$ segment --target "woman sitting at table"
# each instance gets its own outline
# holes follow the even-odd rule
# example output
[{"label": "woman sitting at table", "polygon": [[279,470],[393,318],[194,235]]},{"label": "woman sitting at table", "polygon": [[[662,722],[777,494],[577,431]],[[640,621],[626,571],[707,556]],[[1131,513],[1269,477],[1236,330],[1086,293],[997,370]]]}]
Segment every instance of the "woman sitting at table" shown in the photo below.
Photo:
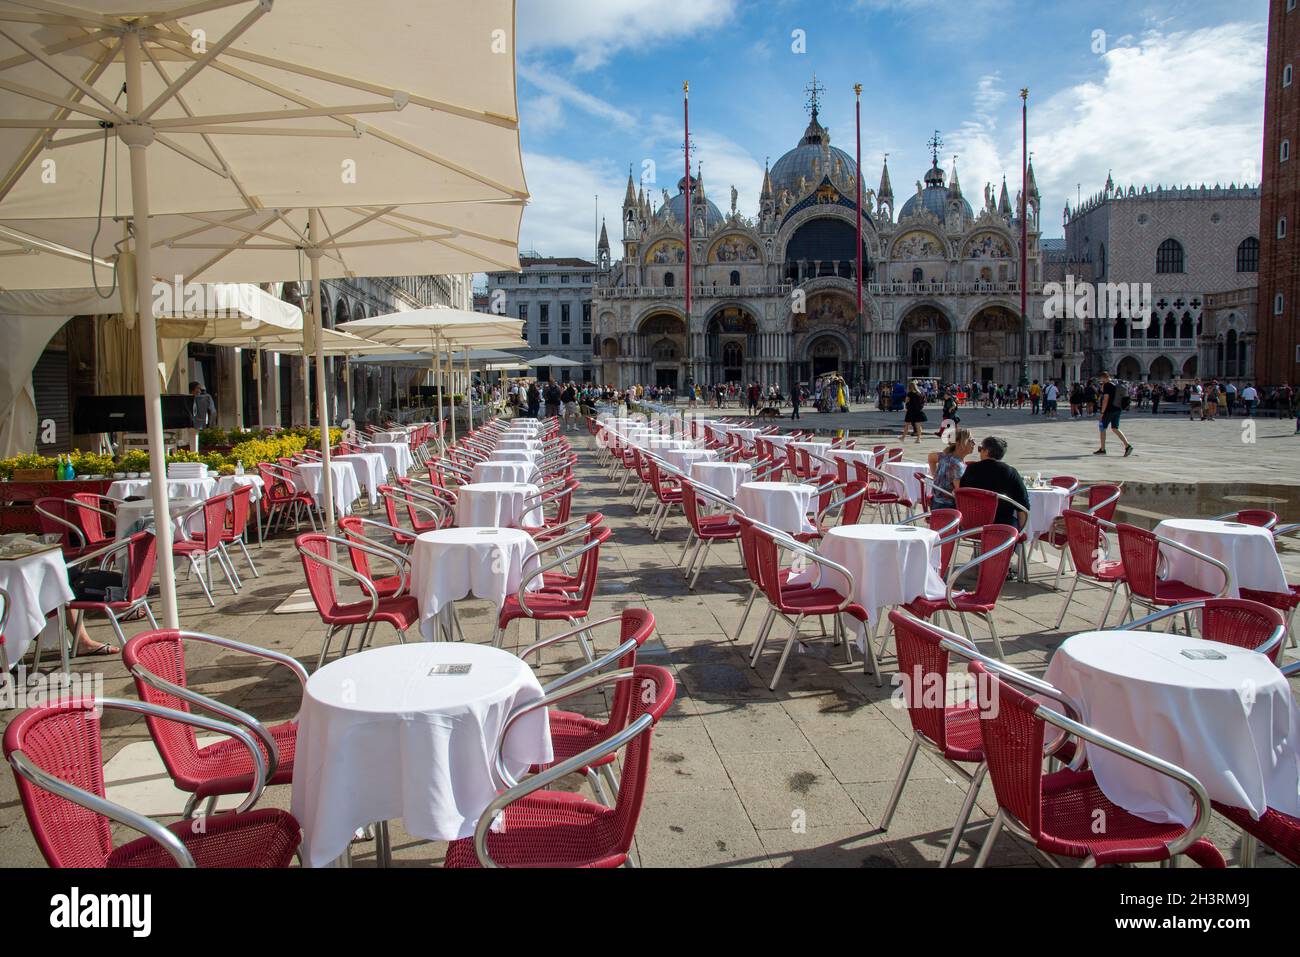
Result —
[{"label": "woman sitting at table", "polygon": [[955,508],[954,492],[960,487],[960,480],[964,470],[964,459],[973,453],[975,446],[969,430],[959,429],[952,434],[951,442],[941,451],[931,452],[928,457],[929,470],[933,478],[932,508]]}]

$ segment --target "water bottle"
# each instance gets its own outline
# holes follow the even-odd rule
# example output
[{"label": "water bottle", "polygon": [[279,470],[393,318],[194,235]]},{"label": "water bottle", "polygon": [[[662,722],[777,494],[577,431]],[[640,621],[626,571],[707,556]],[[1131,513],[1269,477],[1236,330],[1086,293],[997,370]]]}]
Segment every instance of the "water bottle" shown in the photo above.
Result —
[{"label": "water bottle", "polygon": [[237,476],[242,476],[245,474],[245,470],[241,460],[238,459],[234,474]]}]

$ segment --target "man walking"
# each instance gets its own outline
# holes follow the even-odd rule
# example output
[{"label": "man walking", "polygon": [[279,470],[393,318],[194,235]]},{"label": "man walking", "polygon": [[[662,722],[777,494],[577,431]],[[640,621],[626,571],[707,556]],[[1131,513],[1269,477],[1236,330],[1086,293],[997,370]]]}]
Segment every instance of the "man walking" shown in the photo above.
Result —
[{"label": "man walking", "polygon": [[1100,447],[1093,454],[1098,455],[1107,455],[1106,444],[1108,427],[1124,443],[1125,449],[1124,456],[1127,457],[1132,454],[1133,448],[1119,428],[1124,402],[1127,398],[1127,389],[1113,381],[1108,371],[1101,373],[1101,390],[1099,423]]},{"label": "man walking", "polygon": [[1255,409],[1258,401],[1258,393],[1252,384],[1248,383],[1241,393],[1241,399],[1244,405],[1246,415],[1253,418]]},{"label": "man walking", "polygon": [[189,386],[189,393],[191,397],[191,409],[195,432],[193,442],[193,448],[194,452],[199,452],[199,432],[205,428],[216,423],[217,410],[214,399],[197,381],[190,381]]}]

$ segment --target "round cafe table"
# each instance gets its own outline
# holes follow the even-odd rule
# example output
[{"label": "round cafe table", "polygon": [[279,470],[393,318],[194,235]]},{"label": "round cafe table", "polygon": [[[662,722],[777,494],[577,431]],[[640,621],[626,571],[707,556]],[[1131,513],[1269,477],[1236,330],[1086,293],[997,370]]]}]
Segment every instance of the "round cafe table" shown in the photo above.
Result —
[{"label": "round cafe table", "polygon": [[916,476],[916,472],[929,475],[929,467],[927,463],[921,462],[900,461],[885,464],[883,471],[903,482],[902,488],[896,483],[886,483],[885,491],[897,493],[901,491],[904,496],[915,505],[921,501],[921,485]]},{"label": "round cafe table", "polygon": [[817,531],[807,514],[814,505],[816,490],[812,485],[778,482],[745,482],[738,488],[735,498],[735,503],[747,517],[790,534],[808,533]]},{"label": "round cafe table", "polygon": [[[17,666],[32,642],[47,626],[47,616],[75,598],[69,583],[67,568],[60,548],[53,547],[22,557],[7,558],[0,554],[0,586],[8,595],[12,606],[6,610],[7,618],[3,639],[10,666]],[[58,622],[51,622],[51,628],[58,632]]]},{"label": "round cafe table", "polygon": [[[849,570],[854,575],[854,591],[850,598],[865,609],[873,627],[877,624],[882,610],[907,603],[919,597],[942,599],[947,591],[940,573],[939,533],[927,528],[909,525],[860,524],[834,527],[828,530],[818,547],[819,554]],[[794,581],[821,584],[845,593],[844,577],[833,571],[814,565]]]},{"label": "round cafe table", "polygon": [[539,476],[538,469],[528,462],[509,462],[485,461],[474,464],[470,478],[473,483],[505,482],[514,484],[529,483],[535,484]]},{"label": "round cafe table", "polygon": [[[532,538],[523,530],[507,528],[459,527],[421,533],[412,546],[411,556],[410,591],[417,598],[421,619],[421,633],[430,640],[435,634],[436,616],[451,603],[471,596],[492,601],[497,611],[503,607],[506,597],[517,592],[526,571],[535,567],[537,550]],[[540,576],[530,584],[530,590],[539,590],[542,586]]]},{"label": "round cafe table", "polygon": [[539,490],[535,485],[523,483],[496,482],[462,484],[456,491],[456,525],[462,527],[478,526],[483,527],[513,528],[522,526],[537,527],[543,525],[543,516],[540,508],[535,506],[525,513],[524,508],[526,500],[538,498]]},{"label": "round cafe table", "polygon": [[[154,506],[151,498],[120,503],[115,511],[115,539],[121,540],[154,525]],[[202,533],[205,519],[201,511],[190,517],[187,530],[181,517],[184,513],[201,504],[202,500],[194,498],[175,498],[168,501],[169,510],[172,517],[173,537],[175,542]]]},{"label": "round cafe table", "polygon": [[408,444],[403,442],[375,442],[362,446],[367,452],[377,452],[383,455],[388,469],[399,477],[405,477],[409,469],[413,464],[413,459]]},{"label": "round cafe table", "polygon": [[525,462],[529,463],[536,467],[540,465],[544,454],[538,450],[498,449],[492,453],[490,461],[502,461]]},{"label": "round cafe table", "polygon": [[695,448],[686,448],[684,449],[671,449],[663,450],[660,454],[663,459],[683,474],[690,475],[692,464],[699,462],[710,462],[717,459],[717,451]]},{"label": "round cafe table", "polygon": [[[1075,700],[1087,725],[1181,767],[1197,778],[1214,801],[1248,810],[1256,818],[1268,807],[1300,817],[1300,714],[1288,681],[1264,654],[1229,645],[1168,633],[1104,631],[1075,635],[1056,649],[1046,673],[1046,680]],[[1195,806],[1185,786],[1101,748],[1087,746],[1087,759],[1101,789],[1112,802],[1149,821],[1192,823]]]},{"label": "round cafe table", "polygon": [[502,438],[496,444],[496,449],[501,450],[510,450],[515,449],[540,451],[543,447],[539,440],[523,438],[522,439],[510,438]]},{"label": "round cafe table", "polygon": [[[1232,572],[1235,586],[1225,597],[1237,598],[1241,588],[1287,594],[1289,588],[1271,531],[1260,527],[1238,523],[1200,519],[1171,519],[1160,522],[1155,529],[1155,533],[1222,561]],[[1167,562],[1167,577],[1185,582],[1213,594],[1218,594],[1224,581],[1217,568],[1175,549],[1161,548]]]},{"label": "round cafe table", "polygon": [[[210,478],[196,478],[176,479],[170,478],[166,480],[168,497],[202,499],[210,498],[216,492],[217,480]],[[115,480],[106,491],[106,497],[123,502],[129,498],[150,498],[152,482],[150,478]]]},{"label": "round cafe table", "polygon": [[738,463],[701,460],[692,462],[690,470],[691,481],[710,487],[729,499],[734,499],[741,485],[749,481],[752,474],[752,466],[746,463]]},{"label": "round cafe table", "polygon": [[[502,786],[494,772],[494,759],[506,718],[515,709],[539,699],[543,692],[529,665],[511,654],[493,647],[462,642],[432,643],[421,642],[380,647],[334,660],[308,678],[299,715],[290,811],[303,827],[303,861],[312,868],[327,865],[345,853],[356,829],[372,822],[401,819],[407,833],[419,839],[449,841],[472,836],[479,818]],[[543,707],[518,720],[503,744],[507,767],[516,775],[553,758],[547,712]]]},{"label": "round cafe table", "polygon": [[332,456],[332,461],[353,465],[360,486],[366,490],[369,502],[373,505],[378,503],[379,499],[378,487],[387,483],[387,459],[382,453],[366,452]]},{"label": "round cafe table", "polygon": [[[359,498],[361,493],[356,471],[351,463],[331,461],[332,490],[336,515],[345,515],[350,514],[353,503]],[[293,465],[294,482],[298,490],[309,492],[318,508],[324,508],[321,498],[323,484],[322,479],[323,467],[321,462],[298,462]]]},{"label": "round cafe table", "polygon": [[1050,531],[1053,524],[1069,507],[1071,498],[1068,489],[1052,486],[1045,487],[1031,487],[1027,489],[1029,497],[1030,513],[1025,531],[1028,539],[1031,543]]},{"label": "round cafe table", "polygon": [[836,478],[843,483],[855,479],[852,463],[862,462],[871,467],[877,467],[878,455],[870,450],[846,449],[830,449],[822,456],[837,463]]}]

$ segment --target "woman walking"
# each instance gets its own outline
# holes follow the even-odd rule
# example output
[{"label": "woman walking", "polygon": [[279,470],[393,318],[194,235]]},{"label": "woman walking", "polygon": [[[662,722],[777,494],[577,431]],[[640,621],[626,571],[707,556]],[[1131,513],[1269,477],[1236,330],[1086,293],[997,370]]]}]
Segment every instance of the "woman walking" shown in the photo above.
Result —
[{"label": "woman walking", "polygon": [[919,444],[921,440],[921,424],[928,420],[924,410],[924,397],[920,392],[916,382],[912,380],[909,384],[905,402],[905,415],[903,432],[900,436],[900,442],[905,440],[909,432],[915,437],[915,443]]}]

